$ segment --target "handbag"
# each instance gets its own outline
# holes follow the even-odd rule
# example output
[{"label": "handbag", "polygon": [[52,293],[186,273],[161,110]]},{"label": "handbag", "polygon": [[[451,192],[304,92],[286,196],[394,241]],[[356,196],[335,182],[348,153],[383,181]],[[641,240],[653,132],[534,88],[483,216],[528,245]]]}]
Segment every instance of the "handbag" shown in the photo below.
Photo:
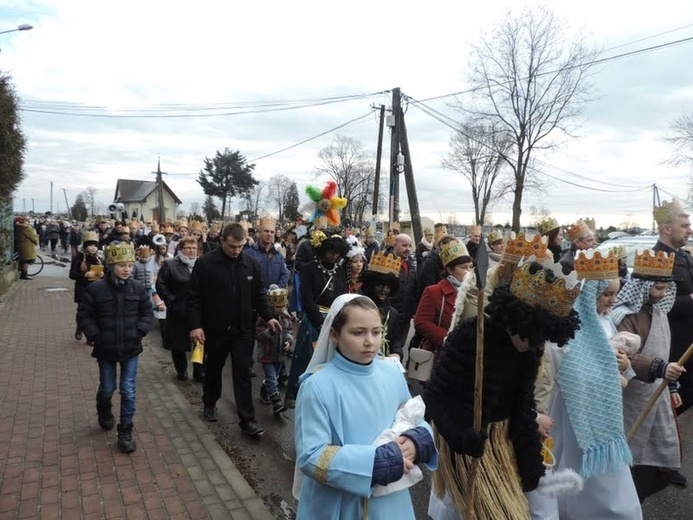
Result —
[{"label": "handbag", "polygon": [[[407,376],[412,379],[425,382],[429,379],[434,363],[436,354],[435,350],[422,348],[412,347],[410,342],[409,355],[407,366]],[[420,339],[416,345],[422,347],[426,347],[428,343],[426,339],[416,334],[412,341],[417,337]],[[438,322],[439,328],[441,323],[445,300],[445,296],[443,293]]]}]

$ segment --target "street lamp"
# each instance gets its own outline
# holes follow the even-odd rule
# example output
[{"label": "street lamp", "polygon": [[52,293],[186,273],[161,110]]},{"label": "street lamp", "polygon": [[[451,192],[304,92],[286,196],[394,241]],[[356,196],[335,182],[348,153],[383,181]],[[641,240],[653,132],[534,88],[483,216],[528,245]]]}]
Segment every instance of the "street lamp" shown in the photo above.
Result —
[{"label": "street lamp", "polygon": [[16,27],[18,28],[2,31],[0,31],[0,34],[2,34],[14,32],[19,31],[25,31],[33,29],[33,26],[32,26],[28,24],[21,24]]}]

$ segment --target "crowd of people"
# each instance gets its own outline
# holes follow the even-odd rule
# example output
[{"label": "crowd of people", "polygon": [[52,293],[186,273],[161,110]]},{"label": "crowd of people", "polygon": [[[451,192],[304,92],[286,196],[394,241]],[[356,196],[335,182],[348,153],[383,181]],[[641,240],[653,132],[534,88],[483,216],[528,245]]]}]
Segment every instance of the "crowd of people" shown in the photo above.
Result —
[{"label": "crowd of people", "polygon": [[[189,379],[189,354],[195,345],[204,345],[204,363],[193,363],[192,378],[202,384],[205,421],[218,421],[223,369],[228,357],[241,432],[256,438],[265,432],[257,420],[253,395],[254,360],[263,367],[258,396],[276,415],[294,407],[297,474],[294,488],[300,518],[404,518],[414,518],[407,488],[419,481],[416,466],[424,463],[434,474],[428,514],[435,520],[459,519],[472,507],[478,519],[642,518],[641,501],[671,484],[684,486],[677,417],[693,404],[692,366],[676,364],[693,340],[693,260],[683,248],[691,234],[689,217],[675,200],[655,209],[660,238],[653,250],[638,252],[631,270],[623,263],[623,251],[595,252],[596,234],[581,220],[565,227],[549,217],[539,224],[536,235],[491,233],[482,241],[482,229],[472,225],[467,242],[449,235],[443,223],[426,230],[418,245],[393,221],[380,245],[374,229],[345,230],[331,212],[318,210],[307,225],[278,226],[273,218],[206,227],[203,222],[147,223],[99,221],[83,231],[70,268],[78,307],[74,339],[86,339],[99,363],[100,385],[95,404],[102,429],[115,428],[110,399],[117,385],[121,391],[118,445],[126,454],[135,450],[134,429],[136,359],[155,316],[179,380]],[[405,378],[408,346],[432,351],[434,362],[431,378],[423,383],[423,398],[412,398]],[[15,221],[35,249],[42,241],[27,221]],[[643,420],[641,415],[660,385],[666,387]],[[334,198],[326,196],[323,208],[337,208]],[[479,377],[477,355],[483,359],[483,384]],[[564,231],[572,246],[560,249]],[[415,410],[404,421],[401,411]]]}]

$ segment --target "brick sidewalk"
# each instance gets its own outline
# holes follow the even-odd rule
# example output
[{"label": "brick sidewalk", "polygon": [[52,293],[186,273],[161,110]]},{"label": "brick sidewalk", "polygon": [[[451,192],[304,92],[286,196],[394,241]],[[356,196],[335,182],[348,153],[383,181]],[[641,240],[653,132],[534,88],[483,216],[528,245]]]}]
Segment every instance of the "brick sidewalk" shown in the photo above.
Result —
[{"label": "brick sidewalk", "polygon": [[[271,520],[271,516],[206,427],[147,349],[140,357],[137,381],[137,411],[134,418],[137,451],[130,455],[120,453],[116,444],[116,431],[104,432],[98,426],[94,398],[98,385],[98,368],[89,346],[73,339],[75,308],[71,280],[38,276],[34,281],[17,283],[0,301],[0,341],[3,359],[0,365],[0,520],[21,519],[188,519],[219,518]],[[114,415],[118,418],[119,396],[114,395]]]}]

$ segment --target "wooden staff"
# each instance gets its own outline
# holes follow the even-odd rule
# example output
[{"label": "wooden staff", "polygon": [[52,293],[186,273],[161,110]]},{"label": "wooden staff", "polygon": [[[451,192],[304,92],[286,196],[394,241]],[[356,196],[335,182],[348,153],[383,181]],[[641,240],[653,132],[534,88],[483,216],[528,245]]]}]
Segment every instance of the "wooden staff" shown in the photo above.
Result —
[{"label": "wooden staff", "polygon": [[[631,428],[627,436],[627,440],[629,444],[653,408],[655,403],[664,390],[668,385],[670,381],[664,380],[650,398],[644,408]],[[680,359],[676,362],[679,366],[683,366],[693,354],[693,342]]]},{"label": "wooden staff", "polygon": [[[475,262],[476,266],[476,283],[478,291],[477,302],[477,323],[474,396],[474,413],[473,428],[480,433],[482,429],[482,399],[483,395],[484,355],[484,291],[489,262],[485,244],[483,236],[478,246]],[[465,519],[470,520],[474,518],[474,504],[475,481],[479,463],[479,458],[474,458],[470,469],[467,494]]]}]

